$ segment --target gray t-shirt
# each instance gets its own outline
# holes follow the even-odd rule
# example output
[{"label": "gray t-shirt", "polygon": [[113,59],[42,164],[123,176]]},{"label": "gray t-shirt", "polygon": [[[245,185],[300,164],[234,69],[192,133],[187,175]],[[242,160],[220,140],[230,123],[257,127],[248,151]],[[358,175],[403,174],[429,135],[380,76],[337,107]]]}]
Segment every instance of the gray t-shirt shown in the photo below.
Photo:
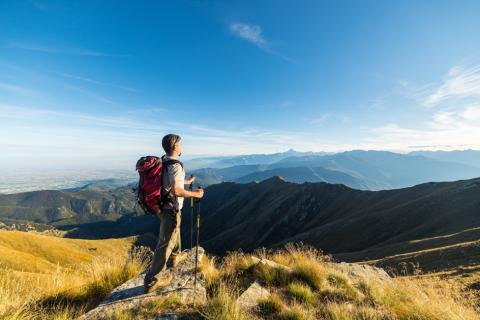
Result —
[{"label": "gray t-shirt", "polygon": [[[171,188],[174,181],[183,188],[185,181],[185,171],[179,163],[175,163],[168,166],[168,171],[163,180],[164,188],[165,186],[166,191],[171,192]],[[177,197],[178,207],[181,210],[183,206],[184,197]],[[173,160],[178,158],[165,155],[164,160]],[[168,179],[165,178],[168,176]]]}]

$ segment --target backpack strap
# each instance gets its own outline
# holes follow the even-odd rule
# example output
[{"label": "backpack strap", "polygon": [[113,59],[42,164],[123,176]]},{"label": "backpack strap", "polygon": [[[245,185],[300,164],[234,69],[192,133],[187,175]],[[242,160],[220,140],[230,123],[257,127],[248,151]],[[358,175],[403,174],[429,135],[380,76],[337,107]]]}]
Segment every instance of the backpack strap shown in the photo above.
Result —
[{"label": "backpack strap", "polygon": [[164,165],[166,169],[168,172],[168,166],[171,165],[175,164],[177,163],[181,165],[181,166],[183,170],[183,164],[180,160],[174,159],[169,159],[171,160],[167,160],[163,161],[163,167]]}]

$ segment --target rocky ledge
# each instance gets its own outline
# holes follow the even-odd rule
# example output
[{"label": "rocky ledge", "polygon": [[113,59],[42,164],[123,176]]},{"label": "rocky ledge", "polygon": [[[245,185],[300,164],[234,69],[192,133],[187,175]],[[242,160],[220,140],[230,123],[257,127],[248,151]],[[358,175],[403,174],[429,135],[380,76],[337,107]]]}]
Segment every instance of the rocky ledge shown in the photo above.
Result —
[{"label": "rocky ledge", "polygon": [[[145,272],[131,279],[113,290],[108,297],[99,304],[100,305],[79,318],[83,320],[109,319],[115,312],[127,310],[133,310],[141,308],[147,304],[164,299],[170,295],[174,294],[185,304],[203,304],[206,300],[205,277],[201,272],[197,272],[197,279],[196,286],[194,286],[195,270],[195,249],[187,250],[187,258],[183,261],[175,268],[164,271],[172,274],[172,282],[168,285],[148,294],[144,293],[144,288],[143,283]],[[204,249],[199,246],[198,255],[198,267],[204,254]]]},{"label": "rocky ledge", "polygon": [[[205,286],[205,277],[202,272],[197,272],[197,285],[194,287],[195,249],[187,251],[187,259],[180,263],[178,267],[164,271],[172,274],[172,282],[167,286],[148,294],[144,293],[143,281],[144,273],[130,280],[118,287],[97,307],[80,318],[84,320],[99,319],[110,319],[115,312],[122,311],[131,311],[138,310],[150,303],[162,300],[173,294],[185,305],[201,305],[205,303],[207,298]],[[392,282],[391,277],[382,269],[367,265],[361,264],[325,262],[326,266],[337,272],[345,275],[350,281],[355,282],[372,280],[378,282]],[[237,303],[242,309],[253,311],[257,306],[259,301],[269,297],[271,293],[264,285],[260,279],[255,279],[245,291],[238,296]],[[288,273],[293,272],[292,268],[267,259],[250,256],[254,266],[261,265],[276,269],[282,269]],[[172,312],[155,315],[155,319],[179,319],[180,313]],[[199,248],[198,264],[199,266],[205,252],[203,248]]]}]

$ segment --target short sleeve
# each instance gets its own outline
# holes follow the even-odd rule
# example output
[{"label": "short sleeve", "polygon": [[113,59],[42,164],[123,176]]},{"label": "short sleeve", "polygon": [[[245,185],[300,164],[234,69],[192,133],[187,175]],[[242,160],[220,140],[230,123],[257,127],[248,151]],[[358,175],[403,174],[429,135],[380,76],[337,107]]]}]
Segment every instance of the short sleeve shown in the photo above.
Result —
[{"label": "short sleeve", "polygon": [[185,178],[185,174],[181,165],[177,163],[173,164],[169,167],[169,177],[171,185],[173,186],[174,181],[183,187]]}]

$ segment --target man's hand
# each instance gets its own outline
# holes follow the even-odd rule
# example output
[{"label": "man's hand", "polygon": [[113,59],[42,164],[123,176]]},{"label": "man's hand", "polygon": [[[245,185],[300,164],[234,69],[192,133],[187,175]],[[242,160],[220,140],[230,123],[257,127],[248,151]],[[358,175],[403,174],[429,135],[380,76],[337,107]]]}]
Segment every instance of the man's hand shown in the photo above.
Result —
[{"label": "man's hand", "polygon": [[185,180],[185,184],[188,185],[190,185],[195,181],[196,177],[192,175],[191,177]]},{"label": "man's hand", "polygon": [[178,184],[175,180],[172,187],[174,191],[175,196],[180,197],[187,197],[202,198],[204,194],[204,190],[200,187],[198,190],[194,191],[185,190],[183,185],[179,184]]},{"label": "man's hand", "polygon": [[195,197],[199,199],[203,197],[204,196],[204,192],[203,188],[199,188],[196,192],[195,190]]}]

